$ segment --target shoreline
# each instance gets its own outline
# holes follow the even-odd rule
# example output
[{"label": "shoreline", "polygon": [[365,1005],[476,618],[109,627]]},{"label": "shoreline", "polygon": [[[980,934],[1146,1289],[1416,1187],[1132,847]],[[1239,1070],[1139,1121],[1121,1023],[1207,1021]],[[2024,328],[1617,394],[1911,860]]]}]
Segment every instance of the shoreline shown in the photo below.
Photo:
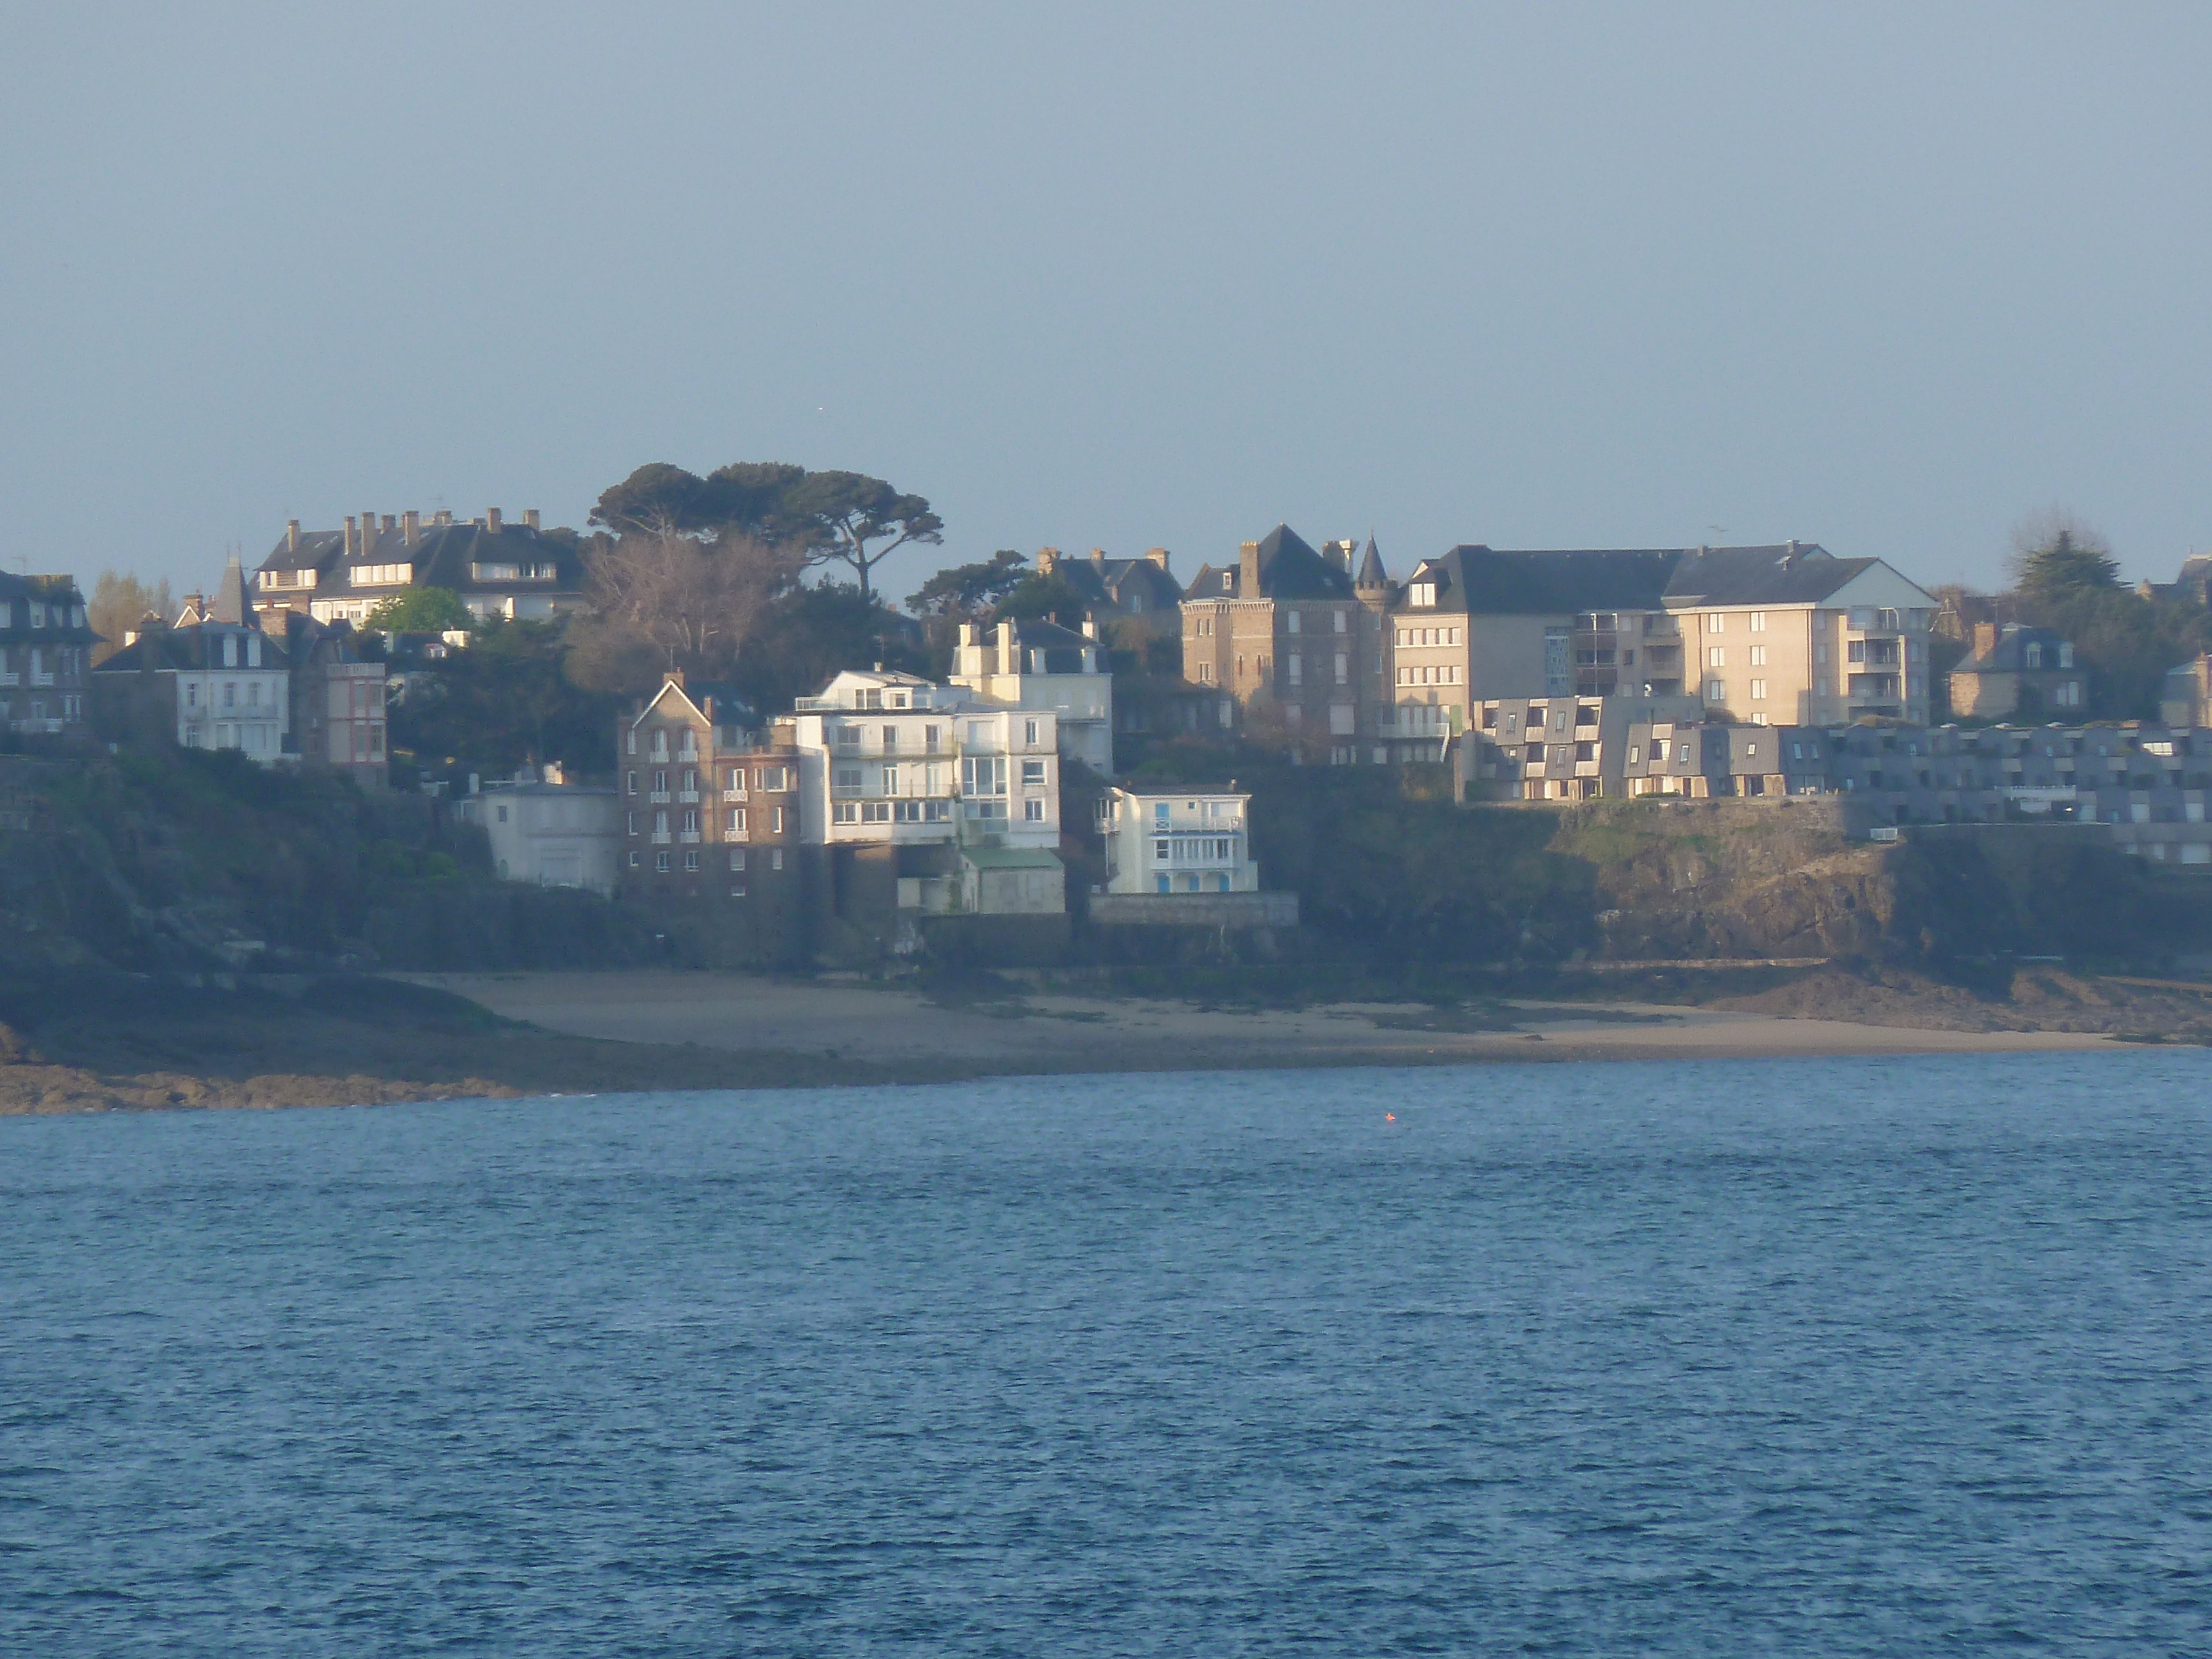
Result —
[{"label": "shoreline", "polygon": [[1475,1007],[1350,1002],[1301,1007],[1226,1006],[1194,1000],[1042,992],[938,1000],[909,987],[694,972],[405,974],[376,982],[422,1004],[372,1027],[289,1010],[265,997],[234,1018],[234,1032],[210,1032],[207,1052],[138,1067],[78,1032],[74,1047],[38,1037],[0,1071],[0,1115],[334,1105],[699,1090],[922,1085],[1002,1078],[1528,1063],[1638,1062],[2129,1050],[2142,1045],[2103,1031],[2041,1030],[1958,1030],[1817,1018],[1741,1008],[1508,999]]}]

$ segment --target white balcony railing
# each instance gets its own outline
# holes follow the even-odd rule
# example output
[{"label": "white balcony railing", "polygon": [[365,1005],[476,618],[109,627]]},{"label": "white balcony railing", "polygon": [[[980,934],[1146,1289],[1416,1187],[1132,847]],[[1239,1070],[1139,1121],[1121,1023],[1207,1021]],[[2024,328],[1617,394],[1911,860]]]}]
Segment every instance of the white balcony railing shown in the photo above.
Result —
[{"label": "white balcony railing", "polygon": [[696,830],[684,830],[678,833],[678,840],[681,844],[690,845],[700,844],[702,838],[702,832]]},{"label": "white balcony railing", "polygon": [[688,805],[696,805],[700,798],[700,792],[695,789],[689,789],[678,792],[676,799],[678,803]]},{"label": "white balcony railing", "polygon": [[669,845],[672,839],[670,832],[663,830],[651,832],[650,839],[653,845]]},{"label": "white balcony railing", "polygon": [[652,805],[667,805],[671,799],[671,792],[665,790],[649,791],[648,799]]},{"label": "white balcony railing", "polygon": [[721,799],[726,803],[741,803],[748,799],[747,792],[742,788],[726,788],[721,793]]}]

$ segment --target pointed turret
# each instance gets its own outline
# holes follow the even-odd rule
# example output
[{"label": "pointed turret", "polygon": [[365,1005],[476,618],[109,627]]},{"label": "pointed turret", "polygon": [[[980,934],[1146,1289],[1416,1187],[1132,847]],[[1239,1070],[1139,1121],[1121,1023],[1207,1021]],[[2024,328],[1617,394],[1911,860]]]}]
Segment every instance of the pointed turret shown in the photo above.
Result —
[{"label": "pointed turret", "polygon": [[1389,579],[1381,559],[1375,538],[1370,533],[1355,581],[1355,589],[1360,592],[1380,591],[1388,588]]},{"label": "pointed turret", "polygon": [[254,619],[254,612],[247,597],[246,582],[240,557],[234,553],[228,557],[222,579],[207,614],[213,621],[236,625],[251,625]]}]

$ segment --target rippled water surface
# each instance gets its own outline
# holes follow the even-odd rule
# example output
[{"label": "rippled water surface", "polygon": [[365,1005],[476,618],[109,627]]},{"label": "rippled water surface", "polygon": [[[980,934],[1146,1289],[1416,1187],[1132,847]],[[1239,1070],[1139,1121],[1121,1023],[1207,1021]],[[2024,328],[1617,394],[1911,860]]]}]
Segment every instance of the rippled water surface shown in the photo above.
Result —
[{"label": "rippled water surface", "polygon": [[0,1121],[0,1650],[9,1653],[1112,1654],[2187,1652],[2212,1642],[2212,1054],[2073,1056],[1028,1079],[979,1086]]}]

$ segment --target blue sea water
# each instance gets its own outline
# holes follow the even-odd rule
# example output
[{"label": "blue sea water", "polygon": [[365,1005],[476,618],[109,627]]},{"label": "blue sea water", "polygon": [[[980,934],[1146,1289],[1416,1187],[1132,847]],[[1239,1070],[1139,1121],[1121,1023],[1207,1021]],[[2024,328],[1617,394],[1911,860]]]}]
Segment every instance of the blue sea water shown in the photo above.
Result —
[{"label": "blue sea water", "polygon": [[2191,1051],[2063,1056],[1529,1066],[1024,1079],[963,1087],[599,1097],[368,1109],[0,1121],[0,1650],[10,1654],[1615,1654],[2185,1653],[2212,1645],[2212,1058]]}]

